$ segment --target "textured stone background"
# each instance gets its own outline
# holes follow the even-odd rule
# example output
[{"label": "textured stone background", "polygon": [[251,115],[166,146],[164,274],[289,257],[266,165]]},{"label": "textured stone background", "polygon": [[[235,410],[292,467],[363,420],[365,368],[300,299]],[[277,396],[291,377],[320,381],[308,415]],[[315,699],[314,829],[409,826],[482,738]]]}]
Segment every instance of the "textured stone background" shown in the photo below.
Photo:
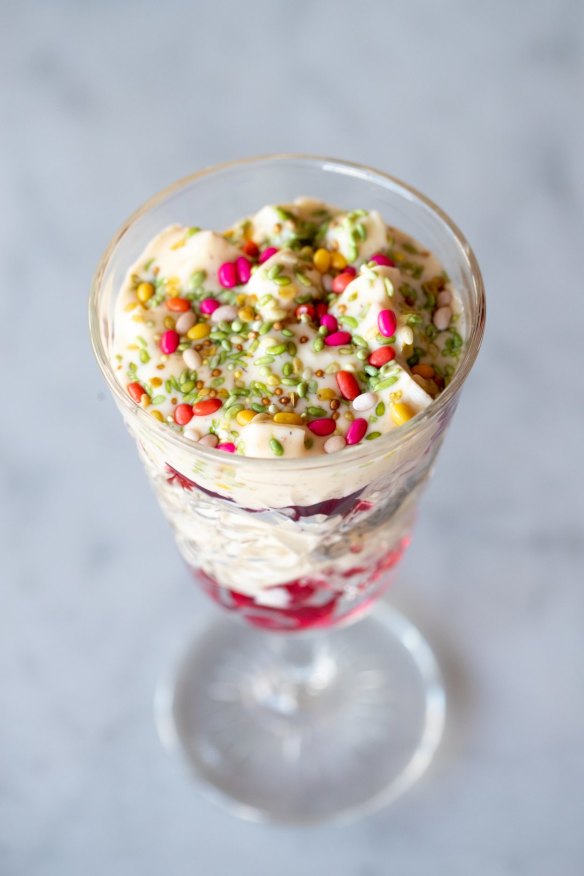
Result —
[{"label": "textured stone background", "polygon": [[[0,873],[4,876],[111,876],[171,874],[418,876],[579,875],[584,871],[582,705],[584,594],[582,583],[582,320],[584,5],[580,2],[315,2],[37,2],[4,0],[0,36],[0,249],[2,286],[0,461],[2,493],[0,628]],[[437,761],[422,783],[393,807],[349,828],[301,831],[248,826],[206,802],[158,744],[150,712],[153,684],[175,646],[212,610],[190,585],[88,347],[85,303],[92,271],[111,233],[134,207],[163,185],[206,164],[250,154],[289,150],[329,153],[378,166],[410,181],[444,206],[466,232],[482,264],[489,297],[488,334],[425,502],[417,535],[392,598],[423,627],[445,666],[451,701],[448,735]]]}]

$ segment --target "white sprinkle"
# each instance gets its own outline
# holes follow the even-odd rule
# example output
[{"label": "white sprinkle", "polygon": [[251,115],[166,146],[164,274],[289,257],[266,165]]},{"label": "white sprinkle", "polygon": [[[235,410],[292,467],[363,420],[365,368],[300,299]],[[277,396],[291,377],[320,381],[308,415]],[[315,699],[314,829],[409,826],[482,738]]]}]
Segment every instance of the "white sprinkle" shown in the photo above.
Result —
[{"label": "white sprinkle", "polygon": [[308,367],[307,367],[303,370],[302,375],[302,379],[306,381],[310,380],[313,376],[313,372],[312,368]]},{"label": "white sprinkle", "polygon": [[322,277],[322,280],[325,291],[330,292],[332,291],[332,286],[333,280],[331,276],[327,274]]},{"label": "white sprinkle", "polygon": [[199,443],[207,447],[215,448],[219,442],[217,437],[214,433],[209,433],[200,438]]},{"label": "white sprinkle", "polygon": [[201,358],[197,351],[192,348],[187,348],[183,353],[183,360],[187,368],[191,370],[196,370],[200,367],[201,363]]},{"label": "white sprinkle", "polygon": [[324,451],[329,454],[340,451],[345,447],[346,441],[344,437],[339,435],[333,435],[326,440],[323,446]]},{"label": "white sprinkle", "polygon": [[187,333],[191,327],[195,325],[196,321],[196,315],[191,311],[181,314],[176,321],[175,327],[177,332],[181,335]]},{"label": "white sprinkle", "polygon": [[413,332],[412,328],[408,326],[404,326],[397,331],[397,336],[401,342],[402,347],[407,346],[413,344],[414,338]]},{"label": "white sprinkle", "polygon": [[437,299],[437,305],[440,307],[449,305],[452,301],[452,297],[451,293],[447,290],[443,290],[438,294]]},{"label": "white sprinkle", "polygon": [[359,395],[352,401],[353,408],[357,411],[365,411],[371,408],[376,404],[378,397],[375,393],[367,392]]},{"label": "white sprinkle", "polygon": [[451,309],[447,306],[443,306],[436,310],[433,316],[433,322],[435,327],[440,331],[442,331],[448,328],[452,315]]},{"label": "white sprinkle", "polygon": [[227,322],[231,322],[237,318],[237,309],[230,305],[223,305],[216,309],[211,315],[211,321],[214,323],[219,323],[223,321]]},{"label": "white sprinkle", "polygon": [[183,433],[186,438],[194,442],[199,442],[201,438],[201,432],[195,429],[187,428],[189,429],[184,429]]}]

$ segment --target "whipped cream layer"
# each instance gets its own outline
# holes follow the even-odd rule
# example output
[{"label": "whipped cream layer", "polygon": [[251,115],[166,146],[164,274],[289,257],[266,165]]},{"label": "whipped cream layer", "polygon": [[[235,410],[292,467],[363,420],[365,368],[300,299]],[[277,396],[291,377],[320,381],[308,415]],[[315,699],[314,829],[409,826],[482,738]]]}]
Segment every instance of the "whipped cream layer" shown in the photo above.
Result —
[{"label": "whipped cream layer", "polygon": [[116,303],[112,360],[116,375],[135,402],[168,428],[222,452],[277,459],[343,452],[346,446],[376,439],[425,410],[451,380],[463,347],[464,328],[461,304],[438,260],[404,232],[386,225],[379,213],[360,210],[345,212],[306,197],[285,206],[266,206],[224,233],[174,225],[158,233],[129,271]]}]

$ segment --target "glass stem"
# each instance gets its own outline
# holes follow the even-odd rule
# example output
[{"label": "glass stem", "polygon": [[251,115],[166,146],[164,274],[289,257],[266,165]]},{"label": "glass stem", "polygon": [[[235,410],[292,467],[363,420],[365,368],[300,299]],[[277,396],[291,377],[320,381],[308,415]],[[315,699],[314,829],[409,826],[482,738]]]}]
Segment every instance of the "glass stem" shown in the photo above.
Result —
[{"label": "glass stem", "polygon": [[281,635],[267,633],[264,638],[265,651],[261,669],[256,675],[253,682],[253,693],[255,701],[270,711],[285,716],[291,716],[305,708],[334,683],[337,672],[337,665],[331,654],[326,638],[321,635],[308,633]]}]

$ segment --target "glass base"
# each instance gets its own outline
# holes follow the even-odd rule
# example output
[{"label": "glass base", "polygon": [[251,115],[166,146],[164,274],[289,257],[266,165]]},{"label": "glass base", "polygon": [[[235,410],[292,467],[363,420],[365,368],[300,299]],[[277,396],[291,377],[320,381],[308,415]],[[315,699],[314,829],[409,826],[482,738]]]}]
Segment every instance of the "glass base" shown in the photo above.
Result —
[{"label": "glass base", "polygon": [[351,626],[319,634],[271,635],[226,619],[216,623],[197,639],[184,657],[171,684],[161,683],[156,696],[156,721],[162,741],[169,750],[180,751],[211,794],[244,818],[297,824],[357,818],[393,800],[413,784],[427,768],[440,741],[444,724],[445,698],[440,673],[431,650],[416,628],[393,609],[378,607],[375,614]]}]

